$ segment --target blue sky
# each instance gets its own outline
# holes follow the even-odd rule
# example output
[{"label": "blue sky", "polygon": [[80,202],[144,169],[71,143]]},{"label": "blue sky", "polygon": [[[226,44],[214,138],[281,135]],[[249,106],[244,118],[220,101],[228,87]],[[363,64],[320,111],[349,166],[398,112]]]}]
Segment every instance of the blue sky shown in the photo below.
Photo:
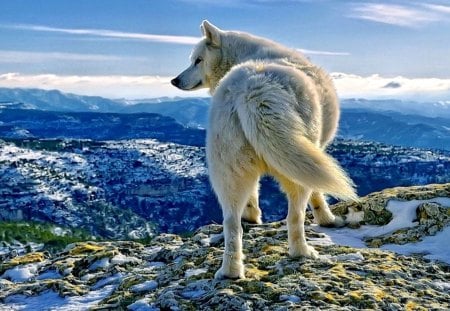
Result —
[{"label": "blue sky", "polygon": [[[200,36],[199,25],[206,18],[223,29],[239,30],[270,38],[290,47],[302,50],[316,63],[334,74],[337,88],[342,97],[360,96],[365,97],[421,97],[450,101],[450,1],[399,1],[265,0],[240,1],[236,0],[215,1],[211,0],[76,0],[16,0],[0,2],[0,86],[28,86],[59,89],[85,94],[132,98],[183,95],[203,96],[206,92],[181,93],[170,86],[167,81],[186,67],[191,49]],[[383,88],[390,82],[401,87]]]}]

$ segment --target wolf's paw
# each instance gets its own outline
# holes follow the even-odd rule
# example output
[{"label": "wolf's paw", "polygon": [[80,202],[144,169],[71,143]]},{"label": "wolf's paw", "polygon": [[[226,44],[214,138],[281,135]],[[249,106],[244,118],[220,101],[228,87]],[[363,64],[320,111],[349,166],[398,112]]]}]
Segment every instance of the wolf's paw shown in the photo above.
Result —
[{"label": "wolf's paw", "polygon": [[323,227],[336,228],[340,228],[345,226],[346,224],[345,220],[340,216],[334,215],[333,216],[333,217],[327,221],[322,221],[322,222],[318,224]]},{"label": "wolf's paw", "polygon": [[222,266],[215,274],[215,279],[217,280],[230,279],[245,279],[244,268],[242,264],[239,264],[240,267],[236,267],[233,269],[228,268],[230,267],[226,267]]},{"label": "wolf's paw", "polygon": [[314,215],[314,219],[316,223],[323,227],[333,227],[338,228],[343,227],[347,224],[346,223],[342,217],[333,214],[329,211],[327,212],[315,212]]},{"label": "wolf's paw", "polygon": [[306,244],[292,249],[289,249],[289,253],[290,257],[301,257],[301,256],[310,258],[314,259],[318,259],[319,257],[319,253],[311,246]]},{"label": "wolf's paw", "polygon": [[243,212],[242,217],[243,220],[250,223],[255,224],[262,224],[262,218],[261,220],[262,214],[260,208],[252,205],[247,205]]}]

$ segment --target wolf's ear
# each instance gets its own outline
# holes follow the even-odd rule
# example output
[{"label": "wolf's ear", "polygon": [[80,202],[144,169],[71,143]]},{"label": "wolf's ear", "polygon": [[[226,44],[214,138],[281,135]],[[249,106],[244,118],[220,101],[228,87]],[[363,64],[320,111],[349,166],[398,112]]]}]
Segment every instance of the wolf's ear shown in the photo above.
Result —
[{"label": "wolf's ear", "polygon": [[222,31],[218,28],[206,20],[204,20],[201,25],[201,30],[203,34],[207,39],[207,42],[213,46],[217,46],[216,47],[220,46],[221,42],[221,35]]}]

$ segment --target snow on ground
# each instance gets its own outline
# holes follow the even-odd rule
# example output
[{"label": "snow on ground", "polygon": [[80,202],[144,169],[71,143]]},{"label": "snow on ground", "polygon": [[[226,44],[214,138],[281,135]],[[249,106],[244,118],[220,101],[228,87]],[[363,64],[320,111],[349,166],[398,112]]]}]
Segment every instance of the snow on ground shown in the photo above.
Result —
[{"label": "snow on ground", "polygon": [[207,272],[207,269],[204,269],[201,268],[197,269],[189,269],[185,271],[185,278],[187,278],[198,275],[202,274]]},{"label": "snow on ground", "polygon": [[293,303],[299,303],[301,302],[301,298],[295,295],[280,295],[280,300],[283,301],[289,301]]},{"label": "snow on ground", "polygon": [[128,306],[127,307],[128,310],[135,311],[158,311],[161,309],[150,306],[148,302],[148,299],[144,298],[139,300]]},{"label": "snow on ground", "polygon": [[36,279],[38,280],[55,279],[61,279],[62,277],[62,275],[56,270],[50,270],[40,274]]},{"label": "snow on ground", "polygon": [[88,267],[89,271],[94,271],[100,268],[105,269],[110,266],[110,261],[108,257],[104,257],[104,258],[98,260],[91,264],[89,268]]},{"label": "snow on ground", "polygon": [[116,264],[133,263],[140,263],[141,261],[140,259],[132,256],[126,256],[122,254],[117,254],[119,255],[115,255],[111,260],[111,264]]},{"label": "snow on ground", "polygon": [[[436,198],[428,200],[418,200],[405,202],[393,200],[389,201],[387,209],[393,213],[393,220],[385,226],[362,226],[358,229],[342,228],[326,228],[313,225],[314,230],[324,235],[315,237],[309,239],[312,245],[326,245],[335,244],[346,245],[359,248],[366,248],[363,238],[383,235],[404,228],[416,226],[416,207],[423,202],[436,202],[450,207],[450,198]],[[4,306],[10,310],[87,310],[111,294],[124,275],[119,273],[109,277],[99,280],[85,296],[61,297],[56,292],[49,290],[44,292],[37,296],[13,295],[6,298]],[[422,241],[400,245],[387,244],[380,248],[403,254],[419,253],[425,254],[425,258],[444,261],[450,264],[450,250],[447,245],[450,238],[450,226],[433,236],[424,237]],[[16,267],[6,271],[2,277],[11,279],[17,283],[37,276],[37,271],[35,263]],[[100,267],[126,262],[139,262],[139,258],[121,255],[117,255],[110,260],[106,259],[96,261],[90,266],[90,270],[95,270]],[[130,290],[137,292],[147,292],[156,289],[158,285],[156,281],[151,280],[135,285]],[[331,260],[342,261],[361,261],[365,258],[359,253],[360,252],[336,256],[329,256]],[[146,299],[140,299],[127,308],[136,311],[155,310]],[[205,294],[205,290],[201,288],[192,288],[181,293],[187,299],[195,299]],[[41,274],[38,278],[46,279],[62,277],[55,271],[48,271],[48,273]],[[450,292],[450,283],[438,281],[434,285],[446,292]],[[195,276],[204,273],[204,269],[188,269],[185,277]],[[293,295],[283,295],[281,299],[298,303],[300,298]],[[165,264],[158,262],[150,262],[148,269],[156,269]],[[213,238],[219,239],[221,235],[217,235]],[[209,244],[209,240],[204,243]]]},{"label": "snow on ground", "polygon": [[443,291],[444,292],[450,293],[450,282],[435,281],[434,283],[433,281],[433,285],[437,287]]},{"label": "snow on ground", "polygon": [[151,291],[157,288],[158,287],[158,283],[154,280],[148,280],[143,283],[139,284],[137,284],[131,287],[131,291],[134,292],[146,292]]},{"label": "snow on ground", "polygon": [[10,296],[5,299],[6,306],[14,310],[32,311],[41,310],[78,311],[88,310],[90,308],[94,306],[100,301],[109,296],[113,291],[116,285],[107,285],[100,289],[92,291],[82,296],[72,296],[60,297],[58,293],[50,290],[44,292],[36,296],[14,295]]},{"label": "snow on ground", "polygon": [[201,289],[196,289],[198,290],[187,290],[182,292],[181,294],[184,298],[189,299],[194,299],[198,298],[202,296],[206,293],[206,291]]},{"label": "snow on ground", "polygon": [[[346,228],[327,228],[316,225],[312,225],[313,230],[325,234],[324,238],[314,238],[310,240],[312,245],[326,245],[333,244],[344,245],[359,248],[366,248],[364,238],[369,237],[374,237],[390,233],[400,229],[416,226],[418,223],[414,221],[416,217],[416,210],[419,204],[427,202],[435,202],[450,208],[450,198],[443,197],[426,200],[399,201],[395,200],[389,201],[386,208],[393,213],[393,218],[391,222],[384,226],[364,225],[357,229]],[[442,261],[450,264],[450,248],[448,248],[448,242],[450,239],[450,227],[448,227],[434,236],[423,237],[423,240],[415,243],[408,243],[403,245],[391,244],[383,245],[381,249],[393,251],[402,254],[425,254],[425,258]]]},{"label": "snow on ground", "polygon": [[404,245],[388,244],[382,246],[381,249],[393,251],[402,254],[411,254],[415,253],[426,254],[424,258],[443,261],[450,264],[450,248],[448,247],[450,239],[450,227],[446,227],[443,231],[439,232],[434,236],[429,236],[425,237],[420,241],[416,243],[409,243]]},{"label": "snow on ground", "polygon": [[0,277],[3,278],[8,279],[14,282],[23,282],[28,280],[36,276],[38,268],[38,264],[28,264],[26,265],[22,265],[6,270],[2,276]]},{"label": "snow on ground", "polygon": [[111,276],[101,279],[95,284],[91,287],[91,289],[96,290],[101,288],[105,286],[105,285],[118,284],[123,279],[125,275],[119,272]]},{"label": "snow on ground", "polygon": [[224,237],[223,233],[219,233],[221,234],[211,234],[209,237],[201,239],[201,244],[206,247],[211,245],[212,244],[216,244],[220,242],[220,241],[224,239]]}]

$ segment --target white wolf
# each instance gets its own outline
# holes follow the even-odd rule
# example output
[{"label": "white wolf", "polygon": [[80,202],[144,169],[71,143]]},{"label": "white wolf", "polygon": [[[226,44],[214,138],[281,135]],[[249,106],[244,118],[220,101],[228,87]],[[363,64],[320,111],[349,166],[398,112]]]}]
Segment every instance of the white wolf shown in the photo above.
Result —
[{"label": "white wolf", "polygon": [[306,242],[304,228],[305,210],[309,200],[312,207],[315,220],[320,225],[341,225],[343,221],[332,214],[323,196],[323,192],[344,199],[356,199],[353,183],[333,158],[323,152],[326,146],[335,135],[339,117],[339,103],[330,77],[322,70],[314,65],[301,54],[271,41],[240,32],[220,30],[205,20],[201,26],[204,37],[193,50],[191,57],[192,64],[172,81],[173,85],[184,90],[208,88],[213,96],[207,132],[207,159],[211,184],[222,207],[224,222],[225,249],[221,268],[216,273],[215,278],[244,278],[241,218],[254,223],[261,223],[261,212],[258,205],[259,176],[267,173],[273,175],[279,182],[289,201],[287,220],[289,252],[290,256],[304,256],[317,258],[318,252]]}]

